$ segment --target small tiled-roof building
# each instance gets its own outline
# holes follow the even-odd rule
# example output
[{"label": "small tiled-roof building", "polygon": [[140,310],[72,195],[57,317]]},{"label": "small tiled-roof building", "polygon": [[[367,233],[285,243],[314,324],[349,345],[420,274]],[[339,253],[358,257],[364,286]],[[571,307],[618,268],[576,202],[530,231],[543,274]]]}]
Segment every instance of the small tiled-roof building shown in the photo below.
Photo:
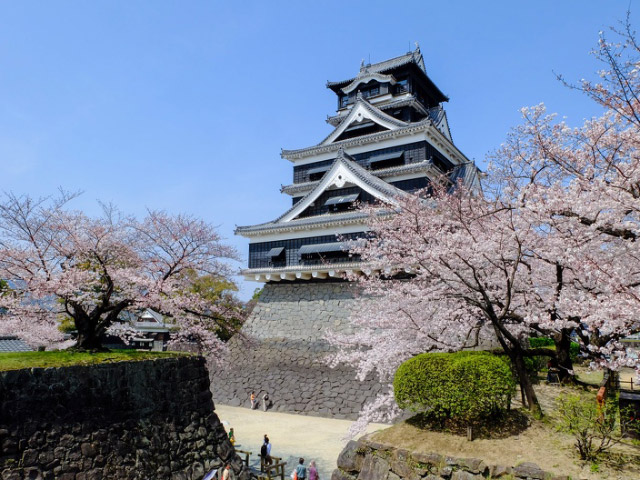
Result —
[{"label": "small tiled-roof building", "polygon": [[33,351],[33,349],[28,345],[17,337],[15,336],[0,336],[0,353]]}]

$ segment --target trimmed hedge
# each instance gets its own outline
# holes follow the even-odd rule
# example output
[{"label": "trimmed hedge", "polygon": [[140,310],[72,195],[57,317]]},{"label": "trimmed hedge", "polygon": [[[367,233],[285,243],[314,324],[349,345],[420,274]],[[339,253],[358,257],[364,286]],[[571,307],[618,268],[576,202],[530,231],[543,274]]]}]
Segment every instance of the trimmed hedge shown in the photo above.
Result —
[{"label": "trimmed hedge", "polygon": [[425,353],[412,358],[403,363],[396,372],[393,383],[396,402],[402,408],[418,412],[424,412],[440,420],[451,419],[470,421],[485,418],[505,411],[515,390],[515,382],[508,364],[502,359],[485,352],[459,352],[454,354],[440,353]]}]

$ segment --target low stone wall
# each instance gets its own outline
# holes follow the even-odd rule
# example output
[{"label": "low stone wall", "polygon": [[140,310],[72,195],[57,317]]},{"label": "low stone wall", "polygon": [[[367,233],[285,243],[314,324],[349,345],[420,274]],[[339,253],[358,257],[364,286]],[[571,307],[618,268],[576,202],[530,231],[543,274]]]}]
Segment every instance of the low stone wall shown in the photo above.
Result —
[{"label": "low stone wall", "polygon": [[202,357],[181,357],[135,362],[0,372],[0,477],[4,480],[37,479],[86,480],[115,479],[145,479],[200,480],[209,469],[230,463],[237,479],[247,480],[249,475],[227,438],[226,432],[215,414],[210,391],[208,372]]},{"label": "low stone wall", "polygon": [[480,459],[472,458],[457,458],[436,453],[418,453],[366,440],[350,441],[340,454],[337,463],[338,468],[333,472],[331,480],[465,480],[495,479],[514,480],[570,480],[569,476],[558,476],[543,470],[533,463],[526,462],[515,466],[497,465],[488,465]]},{"label": "low stone wall", "polygon": [[326,331],[352,332],[349,316],[363,299],[356,297],[351,282],[314,282],[286,283],[266,283],[258,303],[242,330],[244,338],[234,337],[230,343],[229,365],[225,371],[212,372],[213,397],[216,402],[236,406],[249,406],[249,394],[254,390],[260,398],[267,391],[276,411],[355,419],[364,404],[386,388],[371,377],[362,382],[357,380],[355,370],[349,366],[342,365],[334,369],[328,367],[325,357],[332,352],[331,347],[322,339]]}]

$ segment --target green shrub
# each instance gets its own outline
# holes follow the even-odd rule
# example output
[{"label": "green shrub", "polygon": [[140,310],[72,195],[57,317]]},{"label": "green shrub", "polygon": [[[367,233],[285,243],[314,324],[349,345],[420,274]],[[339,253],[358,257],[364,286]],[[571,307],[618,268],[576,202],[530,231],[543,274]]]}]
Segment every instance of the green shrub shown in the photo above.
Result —
[{"label": "green shrub", "polygon": [[529,344],[531,348],[554,347],[555,347],[555,343],[554,342],[551,338],[545,337],[530,337],[529,340]]},{"label": "green shrub", "polygon": [[557,413],[558,429],[572,435],[575,440],[575,446],[582,460],[596,461],[599,456],[608,453],[613,446],[621,442],[623,438],[622,431],[638,432],[638,425],[632,410],[624,409],[620,413],[616,399],[607,399],[603,406],[599,407],[593,396],[583,397],[576,394],[566,394],[558,397],[557,402],[558,406]]},{"label": "green shrub", "polygon": [[578,356],[580,351],[580,347],[579,343],[575,342],[571,342],[570,347],[570,358],[572,362],[573,363],[574,363],[578,360]]},{"label": "green shrub", "polygon": [[[531,373],[537,373],[546,367],[549,357],[539,356],[525,358],[525,368]],[[555,344],[552,338],[544,337],[531,337],[528,339],[530,348],[548,348],[555,349]],[[580,348],[578,342],[571,342],[569,354],[573,364],[577,361]]]},{"label": "green shrub", "polygon": [[418,412],[424,412],[440,420],[451,419],[471,421],[484,418],[506,410],[515,389],[515,382],[509,367],[503,360],[486,352],[460,352],[455,354],[435,353],[421,354],[403,363],[397,370],[394,380],[394,391],[397,404],[401,407]]}]

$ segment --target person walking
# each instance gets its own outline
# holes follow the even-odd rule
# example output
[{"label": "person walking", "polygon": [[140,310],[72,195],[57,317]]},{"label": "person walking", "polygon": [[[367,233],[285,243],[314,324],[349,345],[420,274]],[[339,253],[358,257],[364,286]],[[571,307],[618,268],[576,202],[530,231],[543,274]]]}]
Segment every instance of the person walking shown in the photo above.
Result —
[{"label": "person walking", "polygon": [[257,404],[256,398],[255,391],[252,391],[250,395],[250,407],[252,410],[256,408]]},{"label": "person walking", "polygon": [[305,480],[307,476],[307,469],[304,465],[304,458],[301,457],[299,460],[299,463],[295,470],[296,474],[296,479],[299,480]]},{"label": "person walking", "polygon": [[319,480],[319,477],[315,460],[313,460],[309,463],[308,474],[308,480]]},{"label": "person walking", "polygon": [[229,440],[233,447],[235,444],[235,440],[234,429],[232,428],[230,428],[228,435]]},{"label": "person walking", "polygon": [[267,411],[269,399],[268,392],[265,392],[263,396],[262,397],[262,405],[263,411]]},{"label": "person walking", "polygon": [[273,463],[272,459],[270,454],[272,446],[270,442],[269,438],[266,433],[264,436],[263,444],[261,448],[261,456],[263,460],[264,465],[269,466]]}]

